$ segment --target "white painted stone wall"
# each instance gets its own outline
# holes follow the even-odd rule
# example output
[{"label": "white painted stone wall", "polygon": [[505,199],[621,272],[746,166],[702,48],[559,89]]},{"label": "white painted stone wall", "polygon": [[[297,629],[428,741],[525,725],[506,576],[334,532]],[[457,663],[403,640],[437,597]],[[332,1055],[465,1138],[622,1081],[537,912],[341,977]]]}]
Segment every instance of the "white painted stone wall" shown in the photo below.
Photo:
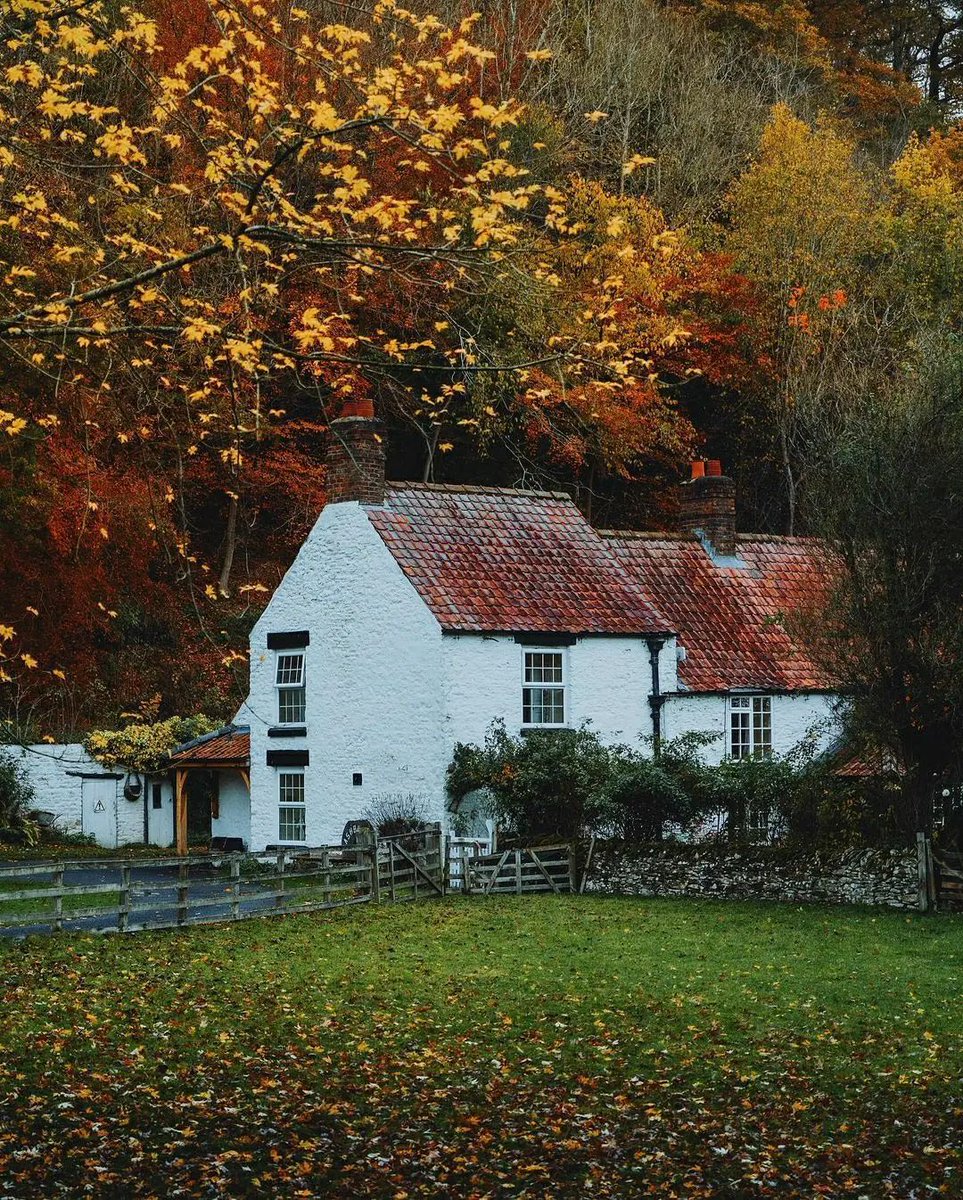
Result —
[{"label": "white painted stone wall", "polygon": [[249,846],[251,833],[251,807],[247,785],[238,771],[219,771],[219,814],[217,818],[212,818],[212,837],[224,836],[241,838],[246,846]]},{"label": "white painted stone wall", "polygon": [[[651,667],[648,646],[642,638],[586,637],[567,647],[559,647],[565,655],[564,668],[568,725],[578,726],[586,722],[608,743],[624,743],[637,747],[641,739],[651,737],[653,729],[649,698],[651,690]],[[523,657],[525,650],[553,649],[518,645],[512,636],[447,635],[443,638],[446,762],[456,742],[482,743],[493,718],[503,718],[509,734],[518,734],[522,726]],[[674,687],[675,643],[668,643],[660,653],[660,684],[665,677]]]},{"label": "white painted stone wall", "polygon": [[[376,798],[398,794],[417,796],[432,819],[443,819],[441,784],[446,764],[443,739],[440,626],[412,587],[357,502],[327,505],[251,634],[251,680],[249,697],[236,719],[251,726],[251,850],[278,843],[278,768],[265,765],[268,750],[308,749],[311,763],[305,769],[307,843],[315,845],[339,841],[346,821],[357,819]],[[277,717],[275,678],[276,652],[267,650],[267,633],[306,630],[312,635],[306,654],[306,738],[267,737]],[[352,784],[354,773],[362,774],[362,786]]]},{"label": "white painted stone wall", "polygon": [[[3,747],[4,751],[23,763],[35,792],[34,807],[38,810],[55,813],[56,829],[67,834],[83,833],[83,774],[108,778],[114,776],[112,807],[114,836],[111,845],[144,844],[144,800],[129,801],[122,795],[126,773],[123,769],[108,770],[90,756],[81,744],[42,744],[25,747],[16,745]],[[161,815],[148,808],[151,825],[151,841],[163,845],[170,841],[169,831],[160,837],[161,822],[156,819]],[[160,779],[162,786],[165,806],[169,811],[172,804],[172,790],[169,780]],[[151,779],[147,783],[149,805]],[[169,830],[171,818],[168,814],[167,821]]]},{"label": "white painted stone wall", "polygon": [[[817,748],[822,751],[832,744],[839,731],[838,698],[820,693],[772,695],[772,741],[774,754],[785,755],[815,731]],[[668,740],[689,732],[712,734],[715,739],[703,752],[704,761],[712,765],[719,763],[728,751],[728,698],[723,695],[692,695],[669,696],[663,708],[663,734]]]},{"label": "white painted stone wall", "polygon": [[6,746],[3,751],[22,762],[35,792],[34,805],[37,809],[52,812],[57,816],[57,828],[66,833],[82,833],[82,796],[81,779],[68,771],[105,773],[103,767],[89,756],[81,744],[40,744],[27,747]]}]

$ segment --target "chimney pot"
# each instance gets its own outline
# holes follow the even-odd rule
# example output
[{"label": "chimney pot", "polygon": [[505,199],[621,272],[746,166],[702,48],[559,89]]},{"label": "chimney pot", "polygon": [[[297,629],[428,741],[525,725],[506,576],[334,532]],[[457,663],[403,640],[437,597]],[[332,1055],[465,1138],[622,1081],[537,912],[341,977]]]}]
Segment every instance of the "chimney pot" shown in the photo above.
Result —
[{"label": "chimney pot", "polygon": [[374,416],[373,403],[368,399],[351,399],[344,405],[341,415],[330,424],[325,459],[327,500],[329,504],[351,501],[369,505],[383,505],[385,496],[385,454],[384,427]]},{"label": "chimney pot", "polygon": [[708,460],[706,474],[711,477],[721,477],[723,474],[721,462],[720,460]]},{"label": "chimney pot", "polygon": [[373,420],[375,416],[373,402],[370,398],[354,398],[345,401],[340,414],[340,418],[357,417]]},{"label": "chimney pot", "polygon": [[691,464],[691,479],[696,479],[704,477],[705,473],[705,463],[701,460],[694,460]]}]

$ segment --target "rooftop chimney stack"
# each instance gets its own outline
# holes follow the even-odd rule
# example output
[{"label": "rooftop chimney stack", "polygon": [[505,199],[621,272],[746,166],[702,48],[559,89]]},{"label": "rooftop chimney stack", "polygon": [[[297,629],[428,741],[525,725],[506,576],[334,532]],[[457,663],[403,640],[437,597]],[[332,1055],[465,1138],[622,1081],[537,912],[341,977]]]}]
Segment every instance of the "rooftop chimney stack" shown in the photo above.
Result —
[{"label": "rooftop chimney stack", "polygon": [[339,417],[332,421],[329,427],[327,448],[325,458],[327,502],[331,504],[347,501],[354,501],[369,505],[382,505],[385,497],[385,457],[384,426],[375,418],[373,404],[369,398],[346,402]]},{"label": "rooftop chimney stack", "polygon": [[691,478],[681,485],[680,522],[682,530],[700,535],[711,544],[712,550],[719,556],[731,557],[736,554],[736,490],[734,481],[722,473],[720,460],[708,460],[708,462],[696,461],[692,463]]}]

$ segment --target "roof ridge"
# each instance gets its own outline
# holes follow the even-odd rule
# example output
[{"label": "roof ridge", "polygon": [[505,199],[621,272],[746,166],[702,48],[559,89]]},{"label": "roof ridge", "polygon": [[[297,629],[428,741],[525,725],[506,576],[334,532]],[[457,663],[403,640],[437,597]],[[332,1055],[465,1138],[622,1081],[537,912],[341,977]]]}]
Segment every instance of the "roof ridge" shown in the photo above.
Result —
[{"label": "roof ridge", "polygon": [[759,532],[741,532],[736,534],[737,541],[746,542],[804,543],[815,545],[825,545],[825,539],[812,535],[781,535]]},{"label": "roof ridge", "polygon": [[635,530],[599,529],[598,533],[601,537],[615,539],[664,540],[695,541],[699,540],[695,534],[684,531]]},{"label": "roof ridge", "polygon": [[493,494],[563,500],[574,503],[572,496],[568,492],[514,488],[492,485],[449,484],[415,481],[388,481],[386,485],[388,489],[420,490],[447,493]]}]

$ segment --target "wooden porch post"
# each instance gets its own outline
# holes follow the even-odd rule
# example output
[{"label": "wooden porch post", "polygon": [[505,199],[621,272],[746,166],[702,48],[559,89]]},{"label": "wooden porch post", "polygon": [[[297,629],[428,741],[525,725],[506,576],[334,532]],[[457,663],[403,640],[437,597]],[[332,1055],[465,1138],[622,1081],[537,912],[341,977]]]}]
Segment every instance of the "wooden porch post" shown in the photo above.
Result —
[{"label": "wooden porch post", "polygon": [[176,768],[175,773],[175,813],[176,847],[178,855],[187,855],[188,851],[186,779],[187,773],[185,768]]}]

